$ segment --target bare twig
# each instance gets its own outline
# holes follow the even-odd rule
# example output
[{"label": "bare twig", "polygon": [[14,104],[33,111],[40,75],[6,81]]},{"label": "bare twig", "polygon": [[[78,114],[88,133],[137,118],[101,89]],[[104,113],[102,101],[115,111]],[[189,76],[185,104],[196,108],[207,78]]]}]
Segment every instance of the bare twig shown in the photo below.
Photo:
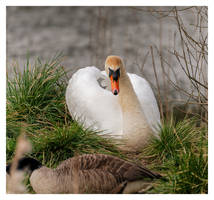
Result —
[{"label": "bare twig", "polygon": [[163,114],[163,107],[161,99],[160,90],[159,82],[158,79],[156,70],[154,57],[153,53],[153,49],[152,46],[150,47],[152,58],[153,68],[155,76],[157,88],[158,88],[158,99],[160,107],[161,118],[164,119]]}]

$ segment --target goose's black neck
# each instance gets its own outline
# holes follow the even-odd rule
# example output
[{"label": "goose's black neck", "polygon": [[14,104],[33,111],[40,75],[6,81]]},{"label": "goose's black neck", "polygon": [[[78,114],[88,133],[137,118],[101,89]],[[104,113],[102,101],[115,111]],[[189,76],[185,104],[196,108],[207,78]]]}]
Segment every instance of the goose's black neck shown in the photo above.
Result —
[{"label": "goose's black neck", "polygon": [[[27,157],[23,157],[25,158],[21,158],[18,162],[17,170],[23,170],[27,168],[29,170],[31,171],[29,172],[32,172],[37,169],[41,167],[43,165],[40,162],[35,159]],[[9,164],[8,166],[7,164],[6,171],[9,175],[10,174],[11,164]]]}]

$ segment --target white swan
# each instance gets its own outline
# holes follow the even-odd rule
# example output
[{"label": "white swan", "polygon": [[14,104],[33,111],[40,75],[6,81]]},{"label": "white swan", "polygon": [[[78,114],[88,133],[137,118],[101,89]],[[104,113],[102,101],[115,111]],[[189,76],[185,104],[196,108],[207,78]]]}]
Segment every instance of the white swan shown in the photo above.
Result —
[{"label": "white swan", "polygon": [[105,71],[102,72],[94,66],[81,69],[76,72],[69,81],[66,91],[66,101],[69,111],[73,118],[74,118],[81,122],[86,128],[90,127],[95,129],[102,130],[118,138],[126,139],[126,144],[132,148],[137,149],[147,144],[149,138],[153,135],[158,136],[158,127],[160,123],[160,115],[156,100],[152,90],[148,82],[143,78],[134,74],[126,73],[123,62],[119,56],[108,56],[105,63]]}]

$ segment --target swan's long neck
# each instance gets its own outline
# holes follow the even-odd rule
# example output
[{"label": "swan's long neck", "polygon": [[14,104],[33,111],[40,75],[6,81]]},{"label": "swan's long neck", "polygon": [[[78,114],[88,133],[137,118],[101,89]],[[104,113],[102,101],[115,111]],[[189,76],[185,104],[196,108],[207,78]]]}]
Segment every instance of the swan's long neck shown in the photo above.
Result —
[{"label": "swan's long neck", "polygon": [[136,113],[140,111],[141,109],[141,107],[138,99],[135,92],[134,91],[133,87],[129,78],[126,72],[121,75],[120,81],[120,85],[119,100],[122,110],[124,113],[129,112],[136,112]]},{"label": "swan's long neck", "polygon": [[[125,137],[127,137],[131,144],[131,145],[136,144],[136,147],[146,143],[147,140],[151,134],[150,133],[152,132],[150,127],[143,112],[139,101],[133,87],[129,78],[125,70],[121,70],[120,84],[119,101],[122,110],[123,124],[123,133]],[[140,141],[138,141],[139,139],[140,137]]]}]

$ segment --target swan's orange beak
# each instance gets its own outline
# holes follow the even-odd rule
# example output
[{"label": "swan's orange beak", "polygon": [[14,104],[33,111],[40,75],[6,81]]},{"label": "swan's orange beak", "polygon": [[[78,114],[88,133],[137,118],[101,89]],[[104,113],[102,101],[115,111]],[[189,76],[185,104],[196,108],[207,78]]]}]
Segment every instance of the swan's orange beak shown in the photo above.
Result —
[{"label": "swan's orange beak", "polygon": [[112,92],[115,96],[116,95],[119,93],[119,78],[116,80],[113,79],[113,75],[110,76],[111,84]]}]

